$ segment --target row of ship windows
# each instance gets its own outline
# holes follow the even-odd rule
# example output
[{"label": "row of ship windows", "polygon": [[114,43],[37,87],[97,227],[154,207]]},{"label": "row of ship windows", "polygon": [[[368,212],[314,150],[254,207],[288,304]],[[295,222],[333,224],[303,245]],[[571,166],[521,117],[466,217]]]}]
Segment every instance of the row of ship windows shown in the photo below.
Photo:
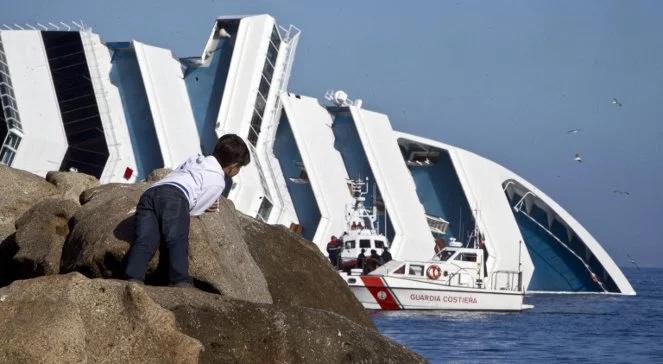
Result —
[{"label": "row of ship windows", "polygon": [[248,138],[251,144],[255,146],[257,145],[258,137],[260,133],[268,96],[274,72],[274,68],[278,54],[278,48],[281,43],[280,37],[276,28],[277,27],[273,27],[268,48],[259,86],[250,127]]},{"label": "row of ship windows", "polygon": [[0,143],[0,164],[11,166],[18,148],[21,142],[21,134],[22,130],[19,116],[9,72],[2,41],[0,39],[0,125]]}]

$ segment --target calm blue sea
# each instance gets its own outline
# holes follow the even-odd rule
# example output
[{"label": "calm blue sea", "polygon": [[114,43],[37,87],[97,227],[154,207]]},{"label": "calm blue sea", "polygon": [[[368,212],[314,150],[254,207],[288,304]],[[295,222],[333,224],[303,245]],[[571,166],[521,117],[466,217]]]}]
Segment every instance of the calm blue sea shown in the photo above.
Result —
[{"label": "calm blue sea", "polygon": [[434,363],[451,362],[519,362],[648,363],[654,362],[663,363],[663,269],[641,268],[625,268],[624,272],[637,292],[636,297],[591,295],[535,295],[526,297],[525,301],[535,308],[519,313],[416,312],[375,312],[372,317],[380,332],[422,355]]}]

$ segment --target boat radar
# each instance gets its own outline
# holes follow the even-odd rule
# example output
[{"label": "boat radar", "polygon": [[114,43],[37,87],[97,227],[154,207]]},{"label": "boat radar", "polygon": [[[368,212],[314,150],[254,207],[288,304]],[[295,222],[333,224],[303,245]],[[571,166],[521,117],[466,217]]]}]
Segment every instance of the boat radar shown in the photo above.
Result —
[{"label": "boat radar", "polygon": [[328,90],[325,94],[325,99],[332,102],[336,106],[342,107],[353,106],[358,108],[362,108],[363,101],[362,99],[350,100],[348,97],[347,93],[341,90]]}]

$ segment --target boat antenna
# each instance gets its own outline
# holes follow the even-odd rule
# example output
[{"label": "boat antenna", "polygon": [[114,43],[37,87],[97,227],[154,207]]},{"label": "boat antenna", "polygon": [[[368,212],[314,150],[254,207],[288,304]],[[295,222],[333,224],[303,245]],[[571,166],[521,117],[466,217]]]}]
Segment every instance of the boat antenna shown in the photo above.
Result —
[{"label": "boat antenna", "polygon": [[522,265],[521,256],[522,240],[519,240],[518,251],[518,285],[519,291],[522,291]]}]

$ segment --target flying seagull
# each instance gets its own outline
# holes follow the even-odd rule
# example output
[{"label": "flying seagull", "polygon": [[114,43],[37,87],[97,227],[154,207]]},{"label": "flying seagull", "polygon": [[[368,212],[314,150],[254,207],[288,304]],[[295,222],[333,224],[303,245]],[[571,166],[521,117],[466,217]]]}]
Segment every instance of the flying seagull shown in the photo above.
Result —
[{"label": "flying seagull", "polygon": [[572,129],[567,131],[567,134],[576,134],[582,131],[582,129]]},{"label": "flying seagull", "polygon": [[623,195],[630,195],[630,193],[628,191],[614,190],[613,193]]},{"label": "flying seagull", "polygon": [[575,156],[574,160],[578,162],[578,163],[582,163],[583,160],[579,153],[576,153]]},{"label": "flying seagull", "polygon": [[635,262],[635,260],[629,255],[631,254],[626,253],[632,264],[636,266],[639,271],[640,269],[639,265]]},{"label": "flying seagull", "polygon": [[612,104],[617,106],[620,107],[622,106],[622,103],[618,100],[615,98],[614,97],[611,101]]}]

